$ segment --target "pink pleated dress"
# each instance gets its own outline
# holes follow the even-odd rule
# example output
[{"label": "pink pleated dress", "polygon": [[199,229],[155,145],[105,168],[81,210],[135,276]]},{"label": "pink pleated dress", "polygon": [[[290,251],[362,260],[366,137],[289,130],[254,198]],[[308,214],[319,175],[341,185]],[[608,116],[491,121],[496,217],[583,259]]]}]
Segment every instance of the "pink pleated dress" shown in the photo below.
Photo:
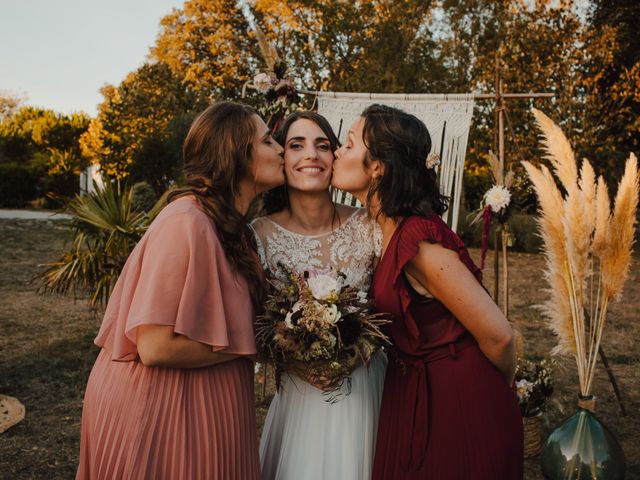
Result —
[{"label": "pink pleated dress", "polygon": [[140,362],[136,347],[136,327],[144,324],[173,325],[175,332],[211,346],[213,351],[245,355],[256,354],[253,327],[253,311],[246,282],[228,263],[211,221],[192,197],[183,197],[169,204],[155,220],[128,259],[109,301],[103,322],[95,343],[102,348],[90,375],[85,394],[82,420],[80,458],[76,479],[188,479],[251,480],[260,478],[254,403],[253,361],[242,358],[209,367],[189,369],[146,367]]}]

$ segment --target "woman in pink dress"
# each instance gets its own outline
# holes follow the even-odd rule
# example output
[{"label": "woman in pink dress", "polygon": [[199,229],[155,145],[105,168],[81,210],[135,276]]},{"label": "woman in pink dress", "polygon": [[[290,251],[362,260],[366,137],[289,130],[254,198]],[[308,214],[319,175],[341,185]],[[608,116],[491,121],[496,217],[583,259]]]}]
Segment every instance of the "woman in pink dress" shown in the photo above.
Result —
[{"label": "woman in pink dress", "polygon": [[336,152],[332,184],[355,195],[378,221],[383,233],[383,252],[372,282],[372,292],[377,310],[393,313],[395,318],[387,331],[394,346],[390,350],[382,402],[372,479],[499,480],[518,480],[523,475],[523,445],[522,422],[515,394],[511,387],[515,372],[515,350],[512,328],[481,284],[481,272],[473,263],[460,239],[440,218],[447,205],[439,189],[436,172],[437,159],[429,155],[431,141],[426,126],[414,116],[397,109],[373,104],[350,129],[347,143]]},{"label": "woman in pink dress", "polygon": [[256,194],[284,183],[282,149],[272,138],[267,126],[250,107],[230,102],[218,102],[208,108],[193,122],[184,144],[184,186],[170,193],[169,202],[130,255],[111,296],[96,343],[101,349],[88,381],[82,417],[80,462],[77,479],[258,479],[260,475],[254,404],[252,356],[256,353],[252,324],[254,307],[263,288],[262,271],[243,217]]}]

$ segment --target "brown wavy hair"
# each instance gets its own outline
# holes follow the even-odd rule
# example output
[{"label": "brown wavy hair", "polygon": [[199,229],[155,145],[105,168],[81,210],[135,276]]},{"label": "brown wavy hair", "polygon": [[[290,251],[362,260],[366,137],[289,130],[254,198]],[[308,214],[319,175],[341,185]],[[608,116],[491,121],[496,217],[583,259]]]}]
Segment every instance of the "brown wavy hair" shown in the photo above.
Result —
[{"label": "brown wavy hair", "polygon": [[441,215],[448,209],[448,198],[441,193],[435,169],[426,168],[425,162],[432,145],[430,133],[424,123],[413,115],[393,107],[377,104],[373,104],[366,108],[361,115],[364,119],[363,138],[367,151],[365,165],[370,165],[372,159],[379,160],[384,166],[384,173],[370,188],[367,197],[368,204],[376,192],[380,200],[380,212],[389,218],[406,217],[414,215],[427,216],[433,213]]},{"label": "brown wavy hair", "polygon": [[239,193],[240,182],[250,174],[250,168],[253,142],[256,134],[256,129],[253,118],[256,112],[252,107],[234,102],[220,101],[211,105],[198,116],[192,124],[183,145],[184,179],[182,186],[172,191],[168,196],[168,202],[187,195],[194,196],[203,210],[212,220],[228,261],[247,280],[254,304],[258,305],[263,296],[264,286],[264,275],[257,256],[255,241],[247,226],[246,218],[236,209],[234,201]]}]

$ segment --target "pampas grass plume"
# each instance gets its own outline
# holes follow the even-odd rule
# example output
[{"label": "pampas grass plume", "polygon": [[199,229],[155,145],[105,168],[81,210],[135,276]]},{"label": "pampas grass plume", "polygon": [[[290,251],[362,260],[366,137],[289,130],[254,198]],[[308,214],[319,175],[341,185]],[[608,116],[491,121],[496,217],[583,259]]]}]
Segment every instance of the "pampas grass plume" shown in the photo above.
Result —
[{"label": "pampas grass plume", "polygon": [[625,172],[619,184],[612,214],[607,186],[602,176],[597,179],[591,165],[585,158],[578,178],[575,158],[570,145],[560,128],[542,112],[534,109],[533,113],[542,132],[542,141],[551,164],[566,193],[563,199],[549,170],[544,166],[537,168],[528,162],[522,162],[535,188],[540,208],[538,223],[544,246],[547,279],[550,287],[550,300],[543,306],[551,327],[558,336],[559,342],[553,353],[572,351],[576,360],[581,394],[588,395],[591,388],[609,301],[620,297],[629,269],[634,238],[638,197],[638,167],[635,155],[631,154],[625,165]]},{"label": "pampas grass plume", "polygon": [[611,233],[609,246],[602,258],[602,270],[603,284],[606,296],[619,300],[624,283],[627,279],[633,244],[638,200],[638,179],[637,158],[632,153],[626,162],[624,174],[619,184],[615,200],[614,210],[611,220]]},{"label": "pampas grass plume", "polygon": [[578,175],[576,163],[572,148],[562,130],[548,117],[540,111],[534,108],[532,111],[543,137],[542,142],[547,154],[545,158],[549,160],[552,165],[557,176],[567,191],[571,185],[576,184]]}]

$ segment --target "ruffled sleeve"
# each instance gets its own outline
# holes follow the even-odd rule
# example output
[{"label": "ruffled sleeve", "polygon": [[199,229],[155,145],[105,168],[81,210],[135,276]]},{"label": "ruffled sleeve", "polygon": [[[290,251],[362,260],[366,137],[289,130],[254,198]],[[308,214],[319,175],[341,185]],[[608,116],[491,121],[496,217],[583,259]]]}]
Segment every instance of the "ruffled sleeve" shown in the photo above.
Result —
[{"label": "ruffled sleeve", "polygon": [[256,350],[252,327],[253,313],[248,288],[243,278],[235,273],[228,262],[211,221],[190,199],[179,199],[168,206],[154,222],[127,261],[108,304],[101,329],[95,343],[110,351],[114,360],[133,360],[137,358],[136,337],[137,327],[144,324],[172,325],[176,333],[211,346],[212,350],[238,354],[254,354]]},{"label": "ruffled sleeve", "polygon": [[407,330],[415,338],[419,338],[419,329],[409,309],[412,299],[402,277],[403,268],[419,253],[420,243],[427,242],[440,245],[457,253],[460,260],[476,278],[480,283],[482,279],[482,272],[473,262],[463,242],[446,224],[440,217],[433,215],[429,217],[410,216],[402,222],[396,235],[395,252],[396,256],[394,264],[395,268],[393,275],[393,287],[399,293]]}]

